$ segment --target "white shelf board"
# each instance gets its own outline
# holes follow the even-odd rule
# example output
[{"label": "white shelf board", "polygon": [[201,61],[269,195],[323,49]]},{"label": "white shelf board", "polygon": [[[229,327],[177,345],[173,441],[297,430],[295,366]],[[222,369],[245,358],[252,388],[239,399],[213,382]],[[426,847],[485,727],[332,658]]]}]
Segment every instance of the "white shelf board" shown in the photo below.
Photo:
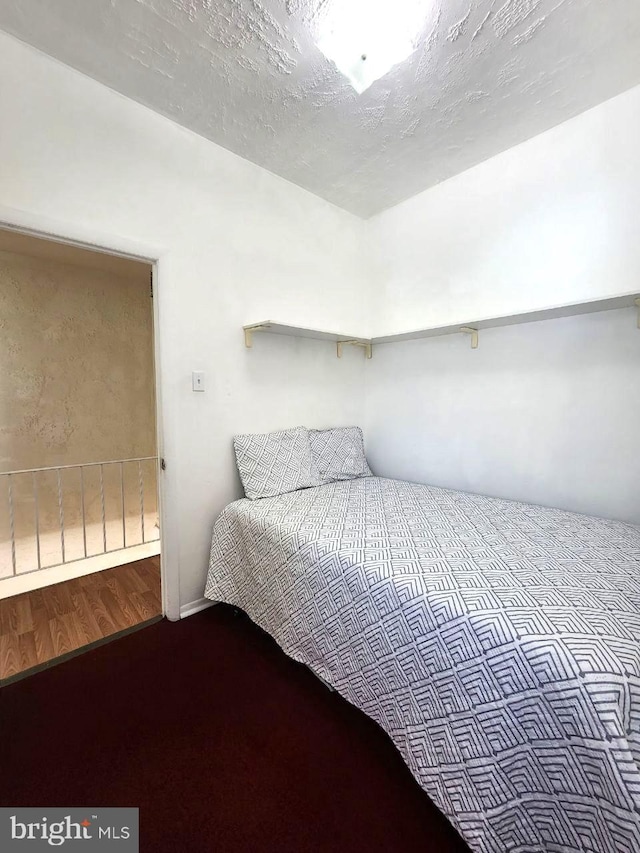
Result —
[{"label": "white shelf board", "polygon": [[336,342],[357,341],[365,344],[369,343],[369,339],[358,335],[350,335],[342,333],[326,331],[282,324],[272,321],[267,320],[261,322],[248,324],[242,327],[245,331],[249,331],[322,340]]},{"label": "white shelf board", "polygon": [[480,330],[566,317],[636,306],[635,300],[639,297],[639,293],[629,293],[613,297],[582,302],[566,304],[539,310],[517,314],[479,320],[468,320],[455,324],[415,330],[389,335],[373,337],[370,342],[374,345],[459,333],[462,327],[474,328]]},{"label": "white shelf board", "polygon": [[622,294],[617,296],[561,305],[522,313],[478,320],[467,320],[453,324],[420,329],[369,338],[361,336],[288,325],[269,320],[245,325],[242,329],[252,334],[256,332],[298,337],[335,342],[357,342],[362,345],[377,345],[460,333],[462,328],[480,330],[567,317],[624,308],[640,308],[638,302],[639,292]]}]

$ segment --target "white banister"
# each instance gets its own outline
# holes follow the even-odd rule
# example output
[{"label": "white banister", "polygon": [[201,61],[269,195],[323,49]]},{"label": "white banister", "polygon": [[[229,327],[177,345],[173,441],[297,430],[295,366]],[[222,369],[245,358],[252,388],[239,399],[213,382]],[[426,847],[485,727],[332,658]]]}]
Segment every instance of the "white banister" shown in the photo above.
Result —
[{"label": "white banister", "polygon": [[[156,511],[149,520],[149,505],[158,507],[157,482],[158,456],[132,458],[0,472],[0,502],[0,513],[8,512],[8,533],[11,557],[3,564],[0,558],[0,579],[31,573],[155,541],[160,537]],[[98,479],[100,520],[93,524],[88,520],[87,493],[89,472],[97,468]],[[90,553],[87,533],[94,527],[100,527],[102,549]],[[54,534],[59,539],[53,563],[46,560],[47,543],[51,549]],[[79,472],[79,483],[72,489],[63,474],[74,471]],[[72,494],[79,505],[78,521],[74,523],[75,510],[68,511]],[[153,483],[149,482],[149,467],[145,476],[143,463],[153,463]],[[107,466],[118,466],[115,478],[105,476]],[[127,465],[131,470],[130,487],[126,488]],[[114,538],[123,540],[113,547],[112,526],[117,531]],[[45,518],[57,519],[52,528],[46,524]],[[48,474],[53,475],[56,484],[48,483],[45,479]],[[145,489],[148,497],[152,488],[154,500],[145,500]],[[24,526],[33,527],[25,539]],[[155,527],[158,536],[150,535]]]}]

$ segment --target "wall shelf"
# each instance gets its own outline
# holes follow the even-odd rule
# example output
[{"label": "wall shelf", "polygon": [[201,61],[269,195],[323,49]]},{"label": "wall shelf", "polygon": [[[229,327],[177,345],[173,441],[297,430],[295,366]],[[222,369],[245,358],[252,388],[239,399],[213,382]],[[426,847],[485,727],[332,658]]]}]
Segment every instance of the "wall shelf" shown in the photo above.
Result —
[{"label": "wall shelf", "polygon": [[464,332],[476,331],[500,327],[580,315],[636,306],[640,309],[639,301],[640,297],[637,292],[608,298],[576,303],[570,303],[539,310],[442,326],[426,328],[372,338],[372,344],[390,343]]},{"label": "wall shelf", "polygon": [[477,349],[481,330],[561,318],[624,308],[636,308],[638,312],[637,326],[640,330],[640,296],[635,292],[612,297],[576,303],[571,303],[528,312],[448,325],[420,329],[369,338],[287,325],[269,321],[265,321],[244,326],[245,345],[250,348],[253,341],[253,333],[260,332],[329,341],[335,343],[337,356],[341,357],[343,346],[348,345],[363,347],[367,358],[371,358],[373,345],[406,341],[453,334],[462,334],[470,337],[472,349]]},{"label": "wall shelf", "polygon": [[335,343],[337,356],[342,357],[342,346],[347,345],[363,347],[366,357],[371,358],[371,340],[365,337],[287,325],[268,320],[243,326],[245,342],[245,347],[252,348],[254,333],[265,333],[328,341]]}]

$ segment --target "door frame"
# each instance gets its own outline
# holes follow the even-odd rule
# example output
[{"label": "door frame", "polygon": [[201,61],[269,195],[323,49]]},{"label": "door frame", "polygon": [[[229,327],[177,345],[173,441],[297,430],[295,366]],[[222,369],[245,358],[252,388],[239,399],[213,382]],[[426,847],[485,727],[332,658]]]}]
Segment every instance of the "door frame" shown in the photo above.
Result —
[{"label": "door frame", "polygon": [[179,529],[176,519],[177,480],[174,459],[169,460],[166,471],[162,469],[161,460],[166,459],[166,433],[162,403],[163,393],[161,352],[162,336],[160,303],[163,285],[162,281],[163,261],[169,253],[161,247],[130,240],[117,235],[105,234],[91,228],[8,207],[0,203],[0,228],[22,234],[132,260],[148,263],[152,270],[153,296],[153,336],[155,379],[156,441],[158,459],[157,475],[160,527],[161,555],[161,586],[163,615],[173,622],[180,619]]}]

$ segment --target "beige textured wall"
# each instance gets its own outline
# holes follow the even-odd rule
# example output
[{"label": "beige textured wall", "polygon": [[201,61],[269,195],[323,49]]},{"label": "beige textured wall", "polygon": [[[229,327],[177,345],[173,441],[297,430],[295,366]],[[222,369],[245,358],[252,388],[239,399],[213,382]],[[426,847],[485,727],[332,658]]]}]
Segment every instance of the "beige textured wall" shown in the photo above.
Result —
[{"label": "beige textured wall", "polygon": [[[155,455],[155,414],[151,302],[146,277],[129,278],[104,270],[0,251],[0,471],[81,463]],[[53,477],[43,475],[41,482],[43,524],[53,526],[58,514]],[[79,475],[67,473],[64,480],[66,522],[73,523],[79,515]],[[34,515],[29,483],[24,478],[16,484],[18,525],[26,526]],[[108,516],[121,512],[118,471],[106,468]],[[87,509],[93,521],[101,514],[97,476],[88,477]],[[127,513],[134,511],[137,476],[133,470],[127,472]],[[150,488],[146,508],[155,509],[155,499]],[[144,471],[153,478],[153,471],[147,466]]]}]

